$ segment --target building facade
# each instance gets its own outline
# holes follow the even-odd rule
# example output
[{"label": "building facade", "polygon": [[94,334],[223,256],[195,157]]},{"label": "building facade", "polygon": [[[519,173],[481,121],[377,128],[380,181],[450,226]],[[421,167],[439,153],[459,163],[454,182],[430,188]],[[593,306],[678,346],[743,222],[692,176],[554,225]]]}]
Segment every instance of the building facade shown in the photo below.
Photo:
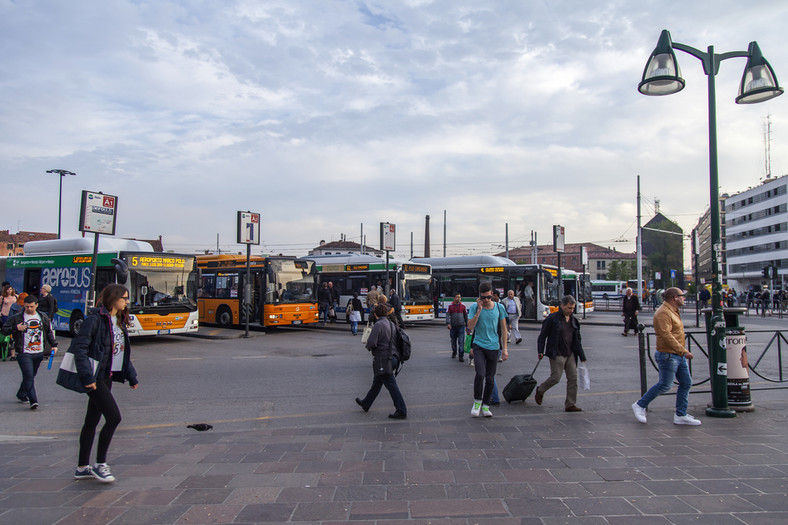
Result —
[{"label": "building facade", "polygon": [[49,240],[58,238],[56,233],[20,231],[12,235],[8,230],[0,230],[0,254],[7,256],[24,255],[24,244],[30,241]]},{"label": "building facade", "polygon": [[[692,253],[693,259],[690,264],[700,280],[701,284],[710,283],[712,280],[711,261],[711,220],[710,211],[708,207],[701,217],[693,230],[693,238],[697,244],[697,246]],[[722,263],[720,267],[722,283],[727,283],[726,246],[726,202],[729,195],[723,195],[720,200],[721,249],[719,253]],[[694,251],[698,252],[697,257]]]},{"label": "building facade", "polygon": [[777,268],[778,276],[777,286],[782,286],[788,273],[788,176],[768,179],[758,186],[727,198],[725,220],[726,236],[727,284],[738,291],[761,287],[769,284],[762,274],[764,267],[773,266]]}]

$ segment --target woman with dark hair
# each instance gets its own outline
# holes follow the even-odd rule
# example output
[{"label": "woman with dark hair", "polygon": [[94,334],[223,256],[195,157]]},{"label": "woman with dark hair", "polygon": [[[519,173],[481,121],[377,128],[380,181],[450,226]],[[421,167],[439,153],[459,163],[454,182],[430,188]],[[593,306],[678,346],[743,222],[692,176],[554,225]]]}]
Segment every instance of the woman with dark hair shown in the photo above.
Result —
[{"label": "woman with dark hair", "polygon": [[[22,310],[18,306],[18,297],[11,285],[6,283],[2,286],[2,291],[0,295],[0,326],[2,326],[10,316]],[[14,345],[9,345],[9,360],[16,360]]]},{"label": "woman with dark hair", "polygon": [[374,376],[372,385],[364,399],[356,398],[355,402],[367,413],[384,385],[389,392],[396,411],[387,417],[394,419],[407,419],[407,410],[405,402],[399,389],[393,372],[397,365],[392,359],[397,359],[395,337],[396,324],[388,318],[389,308],[386,304],[379,303],[374,307],[375,322],[365,347],[373,354],[373,370]]},{"label": "woman with dark hair", "polygon": [[[72,343],[71,351],[74,355],[77,372],[84,386],[89,390],[87,411],[80,435],[78,464],[75,474],[76,479],[94,478],[105,483],[116,481],[106,462],[106,455],[115,430],[121,420],[121,415],[111,391],[113,381],[124,382],[128,380],[132,390],[138,387],[136,372],[130,360],[130,348],[127,327],[130,321],[128,309],[130,291],[120,284],[110,284],[101,291],[98,301],[99,308],[94,308],[84,320],[79,333]],[[95,464],[92,468],[89,461],[96,430],[102,415],[106,421],[100,432]]]}]

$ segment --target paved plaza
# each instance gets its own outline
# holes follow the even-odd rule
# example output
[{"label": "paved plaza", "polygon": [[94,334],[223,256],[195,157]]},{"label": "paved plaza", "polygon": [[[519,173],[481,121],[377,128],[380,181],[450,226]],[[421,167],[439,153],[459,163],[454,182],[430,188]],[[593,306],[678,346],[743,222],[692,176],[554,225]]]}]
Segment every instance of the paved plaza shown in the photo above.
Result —
[{"label": "paved plaza", "polygon": [[[470,418],[468,392],[471,368],[453,362],[444,376],[432,371],[417,372],[416,360],[400,379],[410,412],[407,421],[391,421],[385,415],[393,409],[385,391],[366,415],[351,400],[369,385],[367,357],[363,369],[351,379],[359,386],[315,389],[312,403],[279,410],[261,410],[257,416],[232,413],[230,404],[205,419],[216,427],[210,432],[196,432],[179,423],[194,420],[186,400],[171,417],[178,423],[153,423],[129,407],[135,394],[123,391],[119,402],[125,418],[110,449],[110,462],[117,481],[111,484],[73,479],[78,419],[69,425],[58,419],[64,413],[80,414],[81,400],[70,393],[47,413],[45,401],[38,416],[52,419],[33,432],[0,430],[0,524],[282,523],[559,524],[685,524],[788,524],[788,422],[784,392],[767,391],[754,395],[757,409],[732,419],[711,419],[703,414],[709,395],[692,395],[689,411],[703,420],[701,428],[672,425],[672,397],[655,401],[646,426],[636,422],[628,406],[639,396],[635,378],[617,387],[614,371],[578,400],[584,413],[562,412],[564,382],[548,392],[543,407],[528,401],[496,408],[492,419]],[[346,363],[354,363],[359,342],[344,332],[315,330],[283,335],[257,335],[249,340],[204,341],[191,358],[166,357],[182,367],[209,363],[217,347],[250,353],[242,363],[248,370],[256,348],[276,346],[289,337],[314,337],[336,347],[338,341],[353,341]],[[622,339],[601,315],[587,321],[585,340],[600,361],[613,345],[634,344],[634,338]],[[147,355],[177,356],[179,341],[161,347],[159,342],[134,346],[142,393],[158,362],[145,372]],[[29,421],[30,413],[5,400],[0,407],[5,421]],[[422,367],[443,367],[449,360],[444,350],[429,355],[413,354]],[[443,341],[448,335],[437,327],[412,330],[414,341]],[[428,378],[449,385],[458,377],[463,384],[445,389],[445,395],[428,395]],[[168,402],[159,395],[139,403],[152,415]],[[350,374],[340,350],[336,350],[337,369],[325,368],[338,378]],[[289,367],[289,357],[275,357],[273,350],[263,358]],[[3,380],[17,380],[8,363],[1,363]],[[531,348],[519,354],[516,348],[512,358],[530,364]],[[291,359],[295,368],[322,358],[311,359]],[[498,380],[503,382],[514,370],[505,368]],[[286,404],[284,394],[269,404]],[[325,353],[311,345],[312,356]],[[533,326],[524,338],[535,338]]]}]

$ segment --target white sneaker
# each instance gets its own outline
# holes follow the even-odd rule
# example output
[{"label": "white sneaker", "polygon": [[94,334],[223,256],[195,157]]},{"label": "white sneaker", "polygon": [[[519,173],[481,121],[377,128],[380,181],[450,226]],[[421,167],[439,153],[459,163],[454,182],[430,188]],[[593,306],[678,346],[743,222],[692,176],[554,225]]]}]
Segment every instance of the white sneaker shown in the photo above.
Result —
[{"label": "white sneaker", "polygon": [[481,400],[474,400],[474,403],[471,412],[472,417],[477,417],[480,415],[481,407]]},{"label": "white sneaker", "polygon": [[647,423],[647,413],[645,408],[639,406],[637,402],[634,402],[631,406],[635,416],[637,420],[641,423]]},{"label": "white sneaker", "polygon": [[490,407],[486,405],[482,405],[481,409],[481,413],[483,417],[492,417],[493,415],[489,408]]},{"label": "white sneaker", "polygon": [[701,421],[688,414],[681,416],[674,414],[673,422],[677,425],[688,425],[697,426],[701,425]]}]

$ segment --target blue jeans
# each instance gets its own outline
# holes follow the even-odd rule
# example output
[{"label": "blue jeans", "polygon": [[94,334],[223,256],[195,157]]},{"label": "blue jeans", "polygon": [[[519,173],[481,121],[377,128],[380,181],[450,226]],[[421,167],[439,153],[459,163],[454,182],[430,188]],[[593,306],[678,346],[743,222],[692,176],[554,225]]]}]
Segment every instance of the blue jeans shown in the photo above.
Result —
[{"label": "blue jeans", "polygon": [[692,384],[692,380],[687,361],[685,358],[676,354],[667,353],[656,351],[655,357],[659,370],[659,379],[658,383],[651,387],[641,399],[636,403],[643,408],[647,408],[650,402],[660,395],[670,391],[673,384],[674,378],[678,380],[679,384],[676,396],[676,415],[681,416],[685,416],[687,412],[688,402],[688,395]]},{"label": "blue jeans", "polygon": [[351,327],[351,331],[355,336],[357,333],[358,321],[350,321]]},{"label": "blue jeans", "polygon": [[464,351],[465,332],[466,328],[463,324],[463,326],[451,326],[450,331],[451,345],[452,351],[452,355],[459,354],[460,359],[462,359]]},{"label": "blue jeans", "polygon": [[37,403],[37,397],[34,384],[34,379],[44,356],[44,352],[33,354],[21,352],[16,355],[18,364],[22,374],[23,379],[16,395],[18,399],[23,400],[26,398],[29,400],[30,404]]},{"label": "blue jeans", "polygon": [[496,381],[494,377],[493,382],[493,389],[491,397],[491,402],[494,403],[500,403],[500,401],[498,389]]},{"label": "blue jeans", "polygon": [[327,304],[319,304],[318,309],[319,307],[319,318],[322,318],[324,324],[327,324],[328,319],[328,315],[329,305]]},{"label": "blue jeans", "polygon": [[481,399],[484,405],[489,405],[491,401],[494,388],[494,377],[496,372],[498,361],[498,350],[490,350],[482,348],[474,343],[472,347],[475,365],[474,392],[474,399],[477,400]]}]

